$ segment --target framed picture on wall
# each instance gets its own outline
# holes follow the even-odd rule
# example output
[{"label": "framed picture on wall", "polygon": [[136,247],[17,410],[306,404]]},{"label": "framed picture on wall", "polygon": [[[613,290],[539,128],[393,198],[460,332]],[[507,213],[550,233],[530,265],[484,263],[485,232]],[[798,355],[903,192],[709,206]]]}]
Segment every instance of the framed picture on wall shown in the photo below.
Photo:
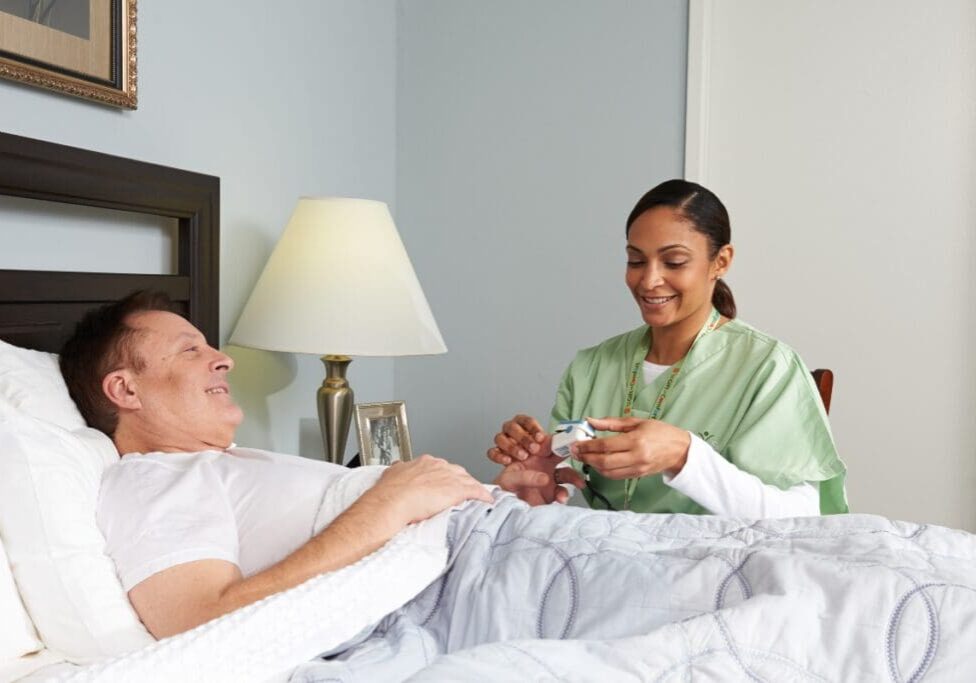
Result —
[{"label": "framed picture on wall", "polygon": [[390,465],[398,461],[408,461],[412,459],[412,455],[407,422],[405,403],[401,401],[356,404],[355,410],[360,449],[360,460],[363,465]]},{"label": "framed picture on wall", "polygon": [[136,0],[0,0],[0,77],[119,107],[135,109],[137,105],[136,72]]}]

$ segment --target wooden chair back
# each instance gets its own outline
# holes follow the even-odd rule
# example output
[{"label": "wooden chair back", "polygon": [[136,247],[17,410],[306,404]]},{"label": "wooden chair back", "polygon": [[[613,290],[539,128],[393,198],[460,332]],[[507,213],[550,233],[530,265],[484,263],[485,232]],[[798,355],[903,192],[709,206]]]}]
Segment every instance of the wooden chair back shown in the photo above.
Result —
[{"label": "wooden chair back", "polygon": [[829,414],[833,384],[833,372],[829,369],[816,369],[811,373],[820,395],[826,412]]}]

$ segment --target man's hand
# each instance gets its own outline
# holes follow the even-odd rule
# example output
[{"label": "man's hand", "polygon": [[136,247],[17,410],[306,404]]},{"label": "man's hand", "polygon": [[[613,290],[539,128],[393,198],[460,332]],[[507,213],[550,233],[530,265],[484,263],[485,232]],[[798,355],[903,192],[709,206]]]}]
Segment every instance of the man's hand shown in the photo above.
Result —
[{"label": "man's hand", "polygon": [[631,418],[586,418],[595,430],[620,432],[614,436],[573,443],[571,449],[573,457],[593,467],[605,477],[616,480],[640,477],[665,471],[672,476],[678,474],[686,462],[691,440],[689,432],[659,420]]},{"label": "man's hand", "polygon": [[555,502],[564,503],[569,499],[569,491],[561,484],[568,484],[581,488],[585,488],[585,481],[580,474],[570,467],[556,467],[563,459],[551,454],[551,437],[547,436],[540,444],[541,450],[546,455],[532,455],[521,461],[516,461],[506,466],[498,476],[494,483],[506,490],[514,493],[522,500],[533,506]]},{"label": "man's hand", "polygon": [[377,513],[388,519],[394,534],[409,523],[421,521],[466,500],[478,500],[491,504],[493,499],[485,487],[471,476],[464,468],[426,454],[410,462],[394,464],[385,471],[378,482],[361,497],[362,503],[376,506]]}]

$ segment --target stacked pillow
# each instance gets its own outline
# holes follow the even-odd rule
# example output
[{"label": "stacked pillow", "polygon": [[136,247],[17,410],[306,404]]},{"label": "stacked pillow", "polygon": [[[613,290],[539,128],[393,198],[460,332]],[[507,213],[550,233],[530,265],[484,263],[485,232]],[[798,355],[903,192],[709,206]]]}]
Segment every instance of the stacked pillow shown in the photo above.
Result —
[{"label": "stacked pillow", "polygon": [[11,573],[3,546],[0,541],[0,663],[40,650],[43,646],[38,640],[33,625],[25,611]]},{"label": "stacked pillow", "polygon": [[119,457],[107,436],[86,426],[68,394],[54,355],[31,351],[0,342],[0,535],[21,597],[44,645],[74,662],[83,663],[133,650],[153,641],[130,605],[118,579],[112,562],[104,553],[104,540],[94,520],[102,471]]}]

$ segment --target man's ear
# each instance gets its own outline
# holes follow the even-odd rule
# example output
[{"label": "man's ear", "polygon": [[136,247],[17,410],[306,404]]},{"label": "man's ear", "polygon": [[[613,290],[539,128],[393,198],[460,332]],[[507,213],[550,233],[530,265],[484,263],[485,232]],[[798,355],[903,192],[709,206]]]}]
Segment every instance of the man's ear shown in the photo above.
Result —
[{"label": "man's ear", "polygon": [[720,248],[715,258],[712,263],[712,279],[714,280],[722,277],[726,274],[730,267],[734,256],[734,247],[730,244],[726,244]]},{"label": "man's ear", "polygon": [[108,399],[120,409],[135,410],[142,408],[136,389],[134,378],[129,370],[123,369],[111,372],[103,378],[102,387],[103,392]]}]

